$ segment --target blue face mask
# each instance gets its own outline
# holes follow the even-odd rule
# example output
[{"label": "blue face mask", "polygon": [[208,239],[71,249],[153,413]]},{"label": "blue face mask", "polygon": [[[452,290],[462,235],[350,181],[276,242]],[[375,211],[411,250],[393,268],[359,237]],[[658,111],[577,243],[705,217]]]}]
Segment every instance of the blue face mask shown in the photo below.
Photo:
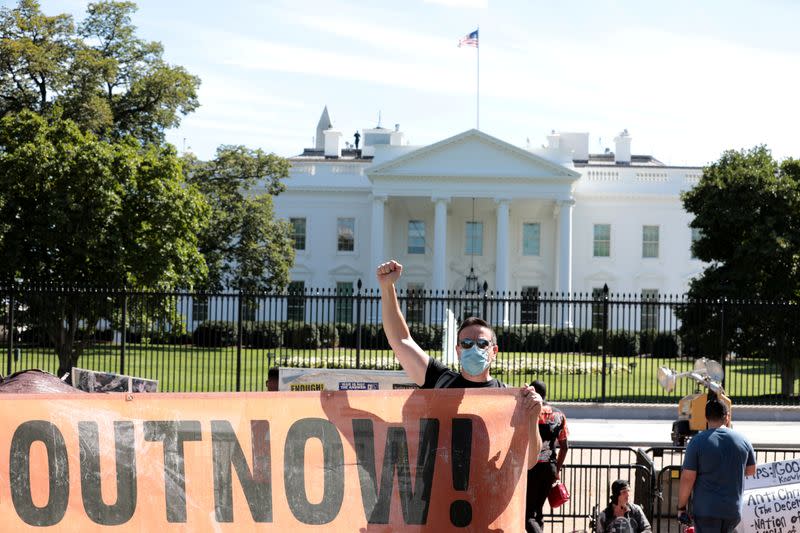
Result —
[{"label": "blue face mask", "polygon": [[488,368],[490,363],[489,356],[489,348],[483,349],[478,348],[475,344],[473,346],[467,349],[462,349],[460,360],[462,369],[469,374],[473,376],[479,375]]}]

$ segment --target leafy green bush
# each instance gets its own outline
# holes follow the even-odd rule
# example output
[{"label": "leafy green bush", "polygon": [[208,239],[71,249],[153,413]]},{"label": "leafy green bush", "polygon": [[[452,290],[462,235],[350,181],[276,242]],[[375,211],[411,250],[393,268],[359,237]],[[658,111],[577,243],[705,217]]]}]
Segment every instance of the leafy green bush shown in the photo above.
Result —
[{"label": "leafy green bush", "polygon": [[236,325],[229,321],[204,321],[197,326],[192,334],[192,342],[195,346],[208,347],[225,347],[235,345],[237,340],[236,329]]},{"label": "leafy green bush", "polygon": [[547,350],[549,345],[550,339],[549,332],[543,327],[536,326],[528,332],[525,343],[526,350],[530,352],[542,352]]},{"label": "leafy green bush", "polygon": [[338,331],[334,324],[320,324],[318,325],[320,343],[322,347],[331,348],[339,346],[339,336]]},{"label": "leafy green bush", "polygon": [[677,339],[672,333],[663,332],[656,335],[656,336],[653,342],[653,348],[652,352],[653,356],[667,358],[673,358],[677,356],[679,352],[679,347]]},{"label": "leafy green bush", "polygon": [[314,324],[311,324],[294,321],[286,322],[286,328],[283,335],[284,342],[284,346],[291,348],[306,349],[318,349],[321,345],[319,328]]},{"label": "leafy green bush", "polygon": [[568,352],[575,352],[578,348],[578,341],[575,331],[568,329],[564,329],[554,332],[547,346],[551,352],[557,352],[561,353]]},{"label": "leafy green bush", "polygon": [[627,331],[617,331],[608,335],[608,346],[605,352],[610,355],[618,357],[629,357],[637,354],[637,338],[634,333]]},{"label": "leafy green bush", "polygon": [[638,354],[653,354],[654,348],[654,342],[657,335],[657,331],[653,329],[646,329],[648,330],[643,330],[638,333]]},{"label": "leafy green bush", "polygon": [[516,325],[514,326],[509,326],[497,332],[498,340],[498,344],[504,352],[521,352],[528,351],[527,346],[527,339],[531,330],[530,326],[522,325]]},{"label": "leafy green bush", "polygon": [[278,322],[248,322],[243,325],[244,331],[244,343],[254,348],[277,348],[283,345],[284,332],[282,324]]},{"label": "leafy green bush", "polygon": [[579,351],[586,353],[596,353],[600,352],[603,338],[603,334],[602,330],[596,329],[588,329],[582,331],[579,336],[578,341]]},{"label": "leafy green bush", "polygon": [[337,323],[336,327],[339,339],[339,346],[343,347],[354,348],[357,346],[356,328],[354,324],[350,323]]}]

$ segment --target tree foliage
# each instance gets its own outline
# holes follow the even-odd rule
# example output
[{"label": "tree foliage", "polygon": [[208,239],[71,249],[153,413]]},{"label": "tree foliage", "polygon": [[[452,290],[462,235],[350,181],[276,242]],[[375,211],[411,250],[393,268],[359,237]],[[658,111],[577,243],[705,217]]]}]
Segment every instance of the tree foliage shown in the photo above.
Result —
[{"label": "tree foliage", "polygon": [[[693,299],[714,299],[797,302],[800,291],[800,161],[791,159],[778,163],[765,146],[759,146],[749,150],[726,151],[717,162],[705,168],[702,178],[696,187],[683,195],[684,208],[695,217],[691,226],[700,230],[700,237],[693,246],[694,255],[709,264],[702,274],[690,283],[689,296]],[[729,306],[724,317],[722,303],[714,311],[706,314],[704,323],[697,325],[696,337],[719,337],[717,324],[723,323],[730,348],[740,354],[769,357],[781,367],[783,394],[791,394],[800,353],[800,338],[795,322],[798,317],[794,306],[754,304],[747,306]]]},{"label": "tree foliage", "polygon": [[163,59],[163,48],[160,43],[145,41],[136,37],[131,18],[137,7],[133,2],[105,1],[89,4],[86,19],[76,26],[71,16],[64,14],[49,16],[43,14],[37,0],[21,0],[15,9],[0,9],[0,116],[27,109],[46,115],[56,109],[66,118],[72,119],[85,130],[107,139],[118,139],[130,134],[144,143],[164,141],[164,130],[180,125],[180,117],[198,108],[197,91],[200,80],[186,71],[183,67],[170,65]]},{"label": "tree foliage", "polygon": [[[172,147],[151,145],[144,147],[131,138],[113,142],[101,141],[92,134],[82,132],[74,122],[64,119],[47,119],[28,111],[0,118],[0,257],[0,279],[25,284],[166,288],[189,286],[205,277],[207,270],[198,246],[198,235],[203,232],[210,212],[204,198],[195,188],[185,183],[180,160]],[[79,323],[82,319],[91,324],[99,318],[91,305],[74,301],[55,308],[45,301],[28,303],[48,314],[49,334],[59,353],[62,370],[70,368],[81,352],[74,342]]]},{"label": "tree foliage", "polygon": [[274,219],[272,197],[285,189],[282,180],[288,176],[288,161],[273,154],[240,146],[220,146],[213,161],[202,162],[190,155],[185,157],[187,181],[197,187],[204,195],[211,207],[210,223],[200,237],[200,247],[209,269],[206,288],[214,290],[226,289],[257,290],[284,288],[289,282],[289,271],[295,257],[287,222]]}]

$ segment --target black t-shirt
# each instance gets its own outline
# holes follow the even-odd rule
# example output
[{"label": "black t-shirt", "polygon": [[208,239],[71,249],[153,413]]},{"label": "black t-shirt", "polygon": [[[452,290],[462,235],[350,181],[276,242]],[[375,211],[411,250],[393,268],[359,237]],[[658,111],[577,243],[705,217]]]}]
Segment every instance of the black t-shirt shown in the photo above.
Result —
[{"label": "black t-shirt", "polygon": [[506,387],[505,384],[493,378],[485,382],[474,382],[466,379],[459,373],[455,372],[434,358],[430,357],[425,377],[425,381],[421,387],[423,389],[446,388],[497,388]]}]

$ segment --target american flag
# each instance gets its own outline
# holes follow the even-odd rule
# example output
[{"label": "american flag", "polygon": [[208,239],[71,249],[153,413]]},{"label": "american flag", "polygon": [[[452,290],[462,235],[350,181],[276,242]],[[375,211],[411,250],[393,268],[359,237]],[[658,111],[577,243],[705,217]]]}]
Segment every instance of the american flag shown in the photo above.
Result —
[{"label": "american flag", "polygon": [[468,46],[476,47],[477,49],[479,43],[478,30],[476,30],[468,34],[460,39],[458,45],[459,47]]}]

